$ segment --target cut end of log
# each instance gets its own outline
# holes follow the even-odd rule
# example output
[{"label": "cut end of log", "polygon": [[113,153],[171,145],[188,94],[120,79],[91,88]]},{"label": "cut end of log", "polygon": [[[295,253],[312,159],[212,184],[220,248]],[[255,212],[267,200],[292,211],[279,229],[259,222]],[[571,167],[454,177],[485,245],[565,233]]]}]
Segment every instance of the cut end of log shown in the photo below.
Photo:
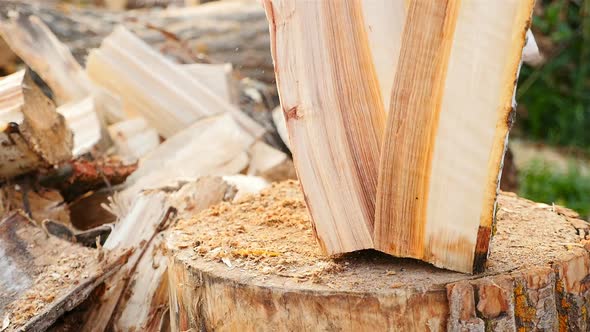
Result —
[{"label": "cut end of log", "polygon": [[584,320],[571,310],[562,310],[569,305],[579,307],[578,301],[584,298],[584,286],[590,272],[590,257],[571,218],[557,213],[549,206],[528,201],[509,194],[500,194],[496,234],[491,241],[491,249],[485,273],[473,276],[440,269],[416,260],[396,258],[373,251],[363,251],[330,258],[324,256],[313,235],[313,227],[297,182],[290,181],[273,185],[258,195],[250,196],[233,203],[222,203],[191,217],[182,218],[167,240],[167,253],[170,262],[171,316],[173,329],[182,330],[219,327],[250,331],[279,326],[279,330],[331,329],[370,330],[421,330],[434,329],[455,331],[462,326],[502,326],[517,330],[536,326],[554,330],[563,319],[570,329]]}]

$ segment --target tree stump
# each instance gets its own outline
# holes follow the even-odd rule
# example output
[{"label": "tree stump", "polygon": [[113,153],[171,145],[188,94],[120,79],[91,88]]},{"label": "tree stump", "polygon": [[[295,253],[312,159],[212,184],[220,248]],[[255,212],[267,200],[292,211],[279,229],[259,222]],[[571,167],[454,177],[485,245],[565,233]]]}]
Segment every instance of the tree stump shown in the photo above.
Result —
[{"label": "tree stump", "polygon": [[475,276],[436,268],[420,261],[396,258],[370,250],[333,257],[324,257],[315,239],[303,196],[296,181],[289,181],[277,184],[257,195],[232,203],[222,203],[202,212],[191,219],[180,221],[168,238],[169,276],[172,330],[229,331],[383,331],[390,330],[411,331],[488,331],[563,330],[582,331],[590,328],[588,313],[590,305],[590,259],[585,239],[589,227],[571,210],[528,201],[509,193],[500,193],[495,231],[485,272]]}]

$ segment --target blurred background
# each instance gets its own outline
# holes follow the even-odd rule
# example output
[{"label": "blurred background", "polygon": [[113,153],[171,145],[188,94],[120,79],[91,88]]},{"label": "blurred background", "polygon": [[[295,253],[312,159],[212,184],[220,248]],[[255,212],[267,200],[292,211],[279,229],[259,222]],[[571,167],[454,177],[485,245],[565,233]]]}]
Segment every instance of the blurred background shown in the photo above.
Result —
[{"label": "blurred background", "polygon": [[572,208],[588,219],[590,212],[590,0],[537,0],[532,29],[543,59],[532,65],[523,65],[519,80],[517,95],[518,106],[516,123],[511,135],[510,148],[514,157],[514,165],[518,174],[514,191],[527,198],[537,201],[562,205]]}]

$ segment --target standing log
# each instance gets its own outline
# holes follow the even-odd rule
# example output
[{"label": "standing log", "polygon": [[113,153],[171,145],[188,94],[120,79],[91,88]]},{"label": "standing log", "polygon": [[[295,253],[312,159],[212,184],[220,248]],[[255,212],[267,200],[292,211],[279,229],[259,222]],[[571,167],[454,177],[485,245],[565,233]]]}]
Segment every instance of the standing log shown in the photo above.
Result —
[{"label": "standing log", "polygon": [[454,0],[436,1],[417,0],[410,3],[401,43],[401,49],[391,97],[390,111],[381,156],[375,225],[375,249],[398,256],[422,259],[437,266],[470,273],[482,269],[488,251],[500,174],[509,129],[512,125],[513,97],[526,34],[529,27],[534,1],[463,2]]},{"label": "standing log", "polygon": [[0,153],[0,179],[5,179],[26,173],[41,167],[57,164],[70,159],[72,155],[73,140],[72,133],[67,127],[63,116],[56,112],[54,103],[47,98],[35,84],[27,73],[23,70],[6,77],[0,80],[0,131],[0,142],[1,146]]},{"label": "standing log", "polygon": [[313,227],[297,182],[292,181],[274,185],[260,194],[234,203],[223,203],[179,222],[167,240],[172,330],[243,331],[294,331],[317,330],[380,331],[460,331],[570,330],[574,331],[587,330],[590,319],[585,313],[589,309],[590,297],[587,282],[590,278],[590,255],[582,236],[588,229],[588,224],[576,218],[567,210],[521,199],[512,194],[500,194],[499,200],[497,228],[485,273],[472,276],[440,269],[419,261],[396,258],[373,251],[365,251],[344,255],[334,259],[324,256],[313,236]]}]

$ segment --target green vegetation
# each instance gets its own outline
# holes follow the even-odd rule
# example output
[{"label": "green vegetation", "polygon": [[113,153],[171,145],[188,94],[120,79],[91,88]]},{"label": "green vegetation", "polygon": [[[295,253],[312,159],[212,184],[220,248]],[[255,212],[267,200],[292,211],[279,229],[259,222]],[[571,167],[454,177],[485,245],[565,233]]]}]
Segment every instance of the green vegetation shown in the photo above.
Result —
[{"label": "green vegetation", "polygon": [[590,216],[590,175],[580,173],[579,165],[571,161],[567,170],[559,170],[555,167],[540,160],[532,160],[526,168],[520,171],[520,185],[519,194],[532,200],[549,204],[553,203],[571,208],[586,217]]},{"label": "green vegetation", "polygon": [[539,2],[533,21],[533,30],[543,54],[547,60],[543,65],[537,68],[523,66],[521,73],[517,100],[520,102],[518,126],[524,136],[530,139],[545,141],[550,144],[577,147],[590,152],[590,0],[536,0]]}]

